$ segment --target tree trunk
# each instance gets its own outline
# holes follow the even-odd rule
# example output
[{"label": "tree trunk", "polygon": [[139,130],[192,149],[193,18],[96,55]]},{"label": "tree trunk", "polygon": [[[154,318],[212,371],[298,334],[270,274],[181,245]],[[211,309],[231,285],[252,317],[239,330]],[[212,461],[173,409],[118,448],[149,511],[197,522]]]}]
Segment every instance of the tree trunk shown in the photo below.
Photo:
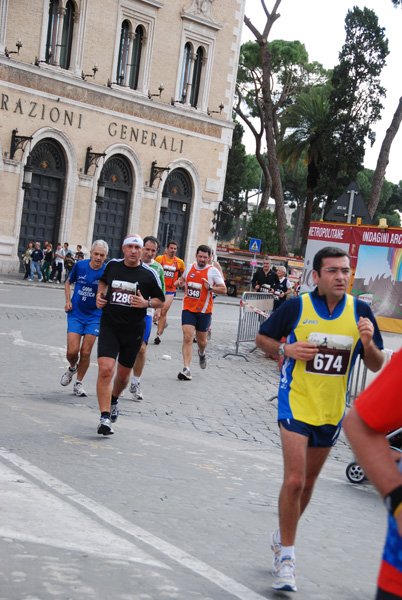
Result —
[{"label": "tree trunk", "polygon": [[314,195],[314,191],[311,189],[307,189],[307,198],[304,216],[303,225],[301,244],[301,249],[302,251],[307,242],[309,230],[311,219],[313,203]]},{"label": "tree trunk", "polygon": [[389,159],[390,149],[393,141],[399,129],[402,119],[402,96],[399,100],[398,107],[394,115],[390,126],[387,131],[382,144],[373,178],[370,198],[367,206],[370,217],[373,218],[379,202],[385,174]]},{"label": "tree trunk", "polygon": [[287,235],[287,226],[284,205],[284,198],[278,158],[276,150],[276,144],[274,132],[274,110],[270,88],[271,58],[267,42],[259,42],[262,64],[264,85],[262,90],[263,94],[264,126],[266,138],[269,171],[272,179],[272,186],[275,203],[275,212],[276,216],[279,241],[279,253],[286,256],[288,254]]},{"label": "tree trunk", "polygon": [[302,223],[303,210],[303,206],[302,204],[298,202],[297,207],[296,220],[294,229],[292,242],[291,246],[291,250],[293,254],[294,253],[299,244],[300,235],[301,231]]}]

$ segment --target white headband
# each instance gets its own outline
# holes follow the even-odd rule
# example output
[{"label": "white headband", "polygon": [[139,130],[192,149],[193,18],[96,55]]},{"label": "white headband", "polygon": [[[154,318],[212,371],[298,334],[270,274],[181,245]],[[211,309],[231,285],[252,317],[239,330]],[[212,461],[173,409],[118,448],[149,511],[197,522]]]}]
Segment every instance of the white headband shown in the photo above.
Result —
[{"label": "white headband", "polygon": [[126,237],[123,242],[123,246],[130,244],[134,244],[139,245],[142,247],[143,247],[143,240],[138,236],[128,236],[130,237]]}]

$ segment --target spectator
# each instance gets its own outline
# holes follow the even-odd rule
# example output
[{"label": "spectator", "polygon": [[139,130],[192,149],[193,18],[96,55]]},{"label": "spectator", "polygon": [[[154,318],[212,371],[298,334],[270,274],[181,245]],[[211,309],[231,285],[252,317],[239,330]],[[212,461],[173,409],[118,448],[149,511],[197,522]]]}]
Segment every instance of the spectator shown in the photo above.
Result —
[{"label": "spectator", "polygon": [[31,262],[30,281],[33,281],[35,271],[37,273],[39,281],[43,280],[41,273],[41,262],[43,259],[43,252],[40,247],[40,242],[36,242],[34,249],[31,254]]},{"label": "spectator", "polygon": [[75,261],[82,260],[84,260],[85,257],[83,251],[82,252],[82,247],[81,245],[77,245],[76,248]]},{"label": "spectator", "polygon": [[64,281],[66,282],[72,270],[75,263],[74,257],[73,256],[70,250],[68,250],[65,257],[64,261],[65,275],[65,279]]},{"label": "spectator", "polygon": [[30,241],[26,250],[22,257],[23,262],[25,269],[25,274],[23,279],[25,280],[29,278],[30,274],[31,266],[31,256],[32,252],[34,249],[34,242]]},{"label": "spectator", "polygon": [[50,273],[50,268],[53,261],[53,252],[52,248],[53,248],[52,244],[48,242],[45,242],[46,246],[44,249],[44,258],[41,269],[42,274],[44,283],[49,281]]},{"label": "spectator", "polygon": [[50,280],[53,281],[57,273],[57,283],[61,284],[61,280],[62,274],[65,255],[64,249],[62,247],[60,242],[59,242],[56,249],[55,254],[55,266],[50,277]]}]

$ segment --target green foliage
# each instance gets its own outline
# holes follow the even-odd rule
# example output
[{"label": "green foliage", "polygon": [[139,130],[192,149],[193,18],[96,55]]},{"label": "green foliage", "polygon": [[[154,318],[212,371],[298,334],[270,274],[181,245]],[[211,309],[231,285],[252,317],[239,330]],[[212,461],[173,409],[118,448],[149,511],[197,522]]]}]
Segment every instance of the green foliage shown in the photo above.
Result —
[{"label": "green foliage", "polygon": [[244,201],[241,197],[246,171],[246,152],[242,140],[244,129],[240,124],[236,122],[232,142],[232,146],[229,151],[225,184],[221,206],[222,217],[219,229],[219,237],[224,238],[232,228],[233,220],[244,212],[247,208]]},{"label": "green foliage", "polygon": [[[271,60],[271,69],[272,83],[271,96],[277,116],[295,101],[299,93],[308,90],[310,86],[327,79],[328,74],[318,62],[309,63],[308,54],[304,45],[299,41],[274,40],[268,44]],[[260,48],[257,42],[249,41],[241,46],[238,74],[238,92],[245,104],[242,108],[246,111],[248,116],[255,117],[262,117],[259,109],[261,105],[263,77]]]},{"label": "green foliage", "polygon": [[334,68],[331,83],[332,90],[329,99],[329,117],[325,135],[325,143],[327,147],[326,159],[324,164],[327,181],[327,190],[330,198],[336,198],[356,176],[363,162],[366,138],[374,143],[374,134],[372,127],[379,118],[382,107],[381,99],[386,93],[380,82],[380,76],[388,54],[388,41],[385,37],[384,28],[379,26],[376,14],[367,8],[361,9],[355,6],[347,15],[345,21],[346,39],[339,56],[340,63]]},{"label": "green foliage", "polygon": [[251,238],[262,239],[262,252],[269,254],[277,254],[279,246],[279,238],[277,228],[275,213],[268,209],[260,212],[254,211],[247,223],[247,238],[241,242],[241,248],[248,250]]}]

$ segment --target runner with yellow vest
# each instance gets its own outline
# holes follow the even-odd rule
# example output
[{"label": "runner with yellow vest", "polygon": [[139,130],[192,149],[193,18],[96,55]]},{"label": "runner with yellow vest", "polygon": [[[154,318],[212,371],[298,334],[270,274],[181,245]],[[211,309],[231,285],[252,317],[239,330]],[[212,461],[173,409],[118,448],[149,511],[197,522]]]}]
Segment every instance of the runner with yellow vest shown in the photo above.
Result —
[{"label": "runner with yellow vest", "polygon": [[158,322],[157,334],[154,340],[155,344],[161,344],[161,336],[164,330],[167,326],[167,314],[172,304],[173,300],[176,295],[176,288],[178,279],[183,273],[185,269],[185,265],[182,259],[175,256],[178,248],[177,243],[173,240],[169,240],[165,252],[165,254],[157,256],[155,260],[162,265],[164,271],[165,293],[165,302],[161,312]]},{"label": "runner with yellow vest", "polygon": [[332,247],[324,247],[314,256],[312,276],[316,287],[314,291],[289,300],[281,305],[261,326],[256,339],[256,345],[268,354],[284,357],[278,394],[278,416],[284,461],[284,477],[279,499],[279,528],[271,535],[271,548],[274,553],[274,577],[273,588],[277,590],[296,591],[294,547],[298,520],[310,501],[315,483],[329,453],[338,438],[345,409],[348,377],[358,354],[362,356],[367,367],[373,371],[379,371],[383,361],[381,335],[369,305],[347,294],[351,272],[349,255],[343,249]]},{"label": "runner with yellow vest", "polygon": [[207,365],[205,351],[207,344],[207,335],[211,320],[213,307],[213,294],[226,294],[226,285],[218,269],[209,264],[209,259],[211,255],[211,248],[206,245],[201,245],[197,248],[196,257],[196,262],[187,267],[183,275],[177,282],[177,286],[181,287],[185,286],[185,294],[183,302],[182,320],[183,340],[182,350],[184,367],[178,374],[179,380],[191,380],[190,364],[192,359],[193,349],[192,345],[195,331],[198,345],[199,362],[201,369],[205,369]]}]

